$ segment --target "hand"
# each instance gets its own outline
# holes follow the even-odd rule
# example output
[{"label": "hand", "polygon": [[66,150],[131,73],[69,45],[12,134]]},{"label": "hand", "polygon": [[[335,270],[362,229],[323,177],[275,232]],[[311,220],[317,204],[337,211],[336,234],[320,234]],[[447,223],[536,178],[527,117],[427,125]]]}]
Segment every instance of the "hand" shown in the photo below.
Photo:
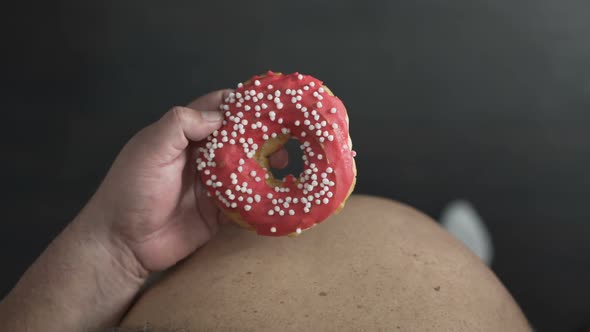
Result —
[{"label": "hand", "polygon": [[[205,138],[221,125],[223,116],[218,110],[218,106],[230,91],[220,90],[206,95],[195,100],[186,107],[174,107],[155,123],[143,129],[130,140],[118,156],[107,176],[89,205],[100,210],[109,229],[108,233],[121,239],[120,243],[128,247],[147,272],[164,270],[187,256],[210,239],[216,232],[220,223],[227,222],[226,217],[208,197],[197,176],[195,142]],[[271,165],[280,168],[286,166],[288,155],[285,150],[281,149],[271,157]]]},{"label": "hand", "polygon": [[[0,320],[3,328],[12,331],[83,331],[104,328],[116,323],[124,313],[143,284],[149,272],[166,269],[187,256],[213,236],[225,218],[213,202],[207,198],[198,178],[196,167],[195,142],[202,140],[220,126],[223,120],[217,109],[228,90],[211,93],[196,100],[185,107],[174,107],[158,121],[142,130],[131,139],[122,150],[96,193],[73,221],[60,233],[20,279],[18,283],[0,303]],[[269,159],[273,167],[284,167],[288,161],[286,151],[282,148]]]}]

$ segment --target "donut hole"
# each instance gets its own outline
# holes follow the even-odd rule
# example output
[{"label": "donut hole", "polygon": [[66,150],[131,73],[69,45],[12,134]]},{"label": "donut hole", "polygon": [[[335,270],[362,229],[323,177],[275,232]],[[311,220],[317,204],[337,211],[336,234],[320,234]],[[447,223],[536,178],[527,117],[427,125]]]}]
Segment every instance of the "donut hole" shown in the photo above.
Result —
[{"label": "donut hole", "polygon": [[282,179],[288,175],[292,175],[297,179],[304,169],[303,152],[300,147],[301,143],[296,139],[290,137],[283,146],[288,154],[288,162],[287,166],[281,169],[271,167],[270,171],[275,179]]}]

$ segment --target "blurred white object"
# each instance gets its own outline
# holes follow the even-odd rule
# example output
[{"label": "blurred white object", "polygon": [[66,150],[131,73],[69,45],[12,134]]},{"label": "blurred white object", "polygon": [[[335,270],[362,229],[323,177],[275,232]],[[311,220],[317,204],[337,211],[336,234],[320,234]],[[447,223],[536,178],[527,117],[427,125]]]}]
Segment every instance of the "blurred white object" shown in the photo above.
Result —
[{"label": "blurred white object", "polygon": [[491,264],[493,257],[493,246],[491,236],[483,221],[475,209],[473,205],[466,201],[462,200],[457,200],[449,203],[442,211],[440,221],[443,227],[455,237],[465,244],[469,248],[487,265]]}]

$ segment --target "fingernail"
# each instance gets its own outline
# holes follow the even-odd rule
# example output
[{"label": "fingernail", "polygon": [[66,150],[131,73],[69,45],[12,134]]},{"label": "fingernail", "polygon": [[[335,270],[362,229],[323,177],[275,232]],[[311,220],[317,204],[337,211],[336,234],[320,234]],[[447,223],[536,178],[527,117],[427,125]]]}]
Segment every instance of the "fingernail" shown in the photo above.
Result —
[{"label": "fingernail", "polygon": [[204,120],[211,122],[218,122],[222,120],[222,115],[220,112],[216,111],[201,111],[201,114]]}]

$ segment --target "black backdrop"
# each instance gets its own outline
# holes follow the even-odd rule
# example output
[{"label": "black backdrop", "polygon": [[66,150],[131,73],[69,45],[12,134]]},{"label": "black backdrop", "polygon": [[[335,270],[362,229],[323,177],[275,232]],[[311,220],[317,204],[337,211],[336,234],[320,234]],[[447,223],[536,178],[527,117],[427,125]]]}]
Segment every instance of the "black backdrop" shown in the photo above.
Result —
[{"label": "black backdrop", "polygon": [[324,80],[348,106],[359,171],[357,192],[385,196],[409,203],[436,218],[446,202],[459,197],[471,200],[490,227],[498,253],[493,268],[539,330],[575,330],[590,320],[590,240],[590,226],[586,200],[590,193],[590,131],[590,2],[578,0],[552,0],[363,1],[311,0],[287,1],[85,1],[64,0],[60,1],[24,1],[5,6],[1,108],[4,126],[2,195],[4,204],[0,237],[1,260],[0,296],[6,293],[29,264],[92,194],[120,147],[138,129],[157,118],[172,105],[185,103],[208,90],[232,86],[254,74],[268,70],[310,73]]}]

